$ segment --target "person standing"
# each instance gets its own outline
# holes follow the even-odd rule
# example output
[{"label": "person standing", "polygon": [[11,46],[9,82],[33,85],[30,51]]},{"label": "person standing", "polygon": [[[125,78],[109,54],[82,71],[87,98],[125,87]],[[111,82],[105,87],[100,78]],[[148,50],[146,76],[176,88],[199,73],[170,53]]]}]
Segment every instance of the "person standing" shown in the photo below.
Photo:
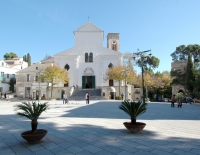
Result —
[{"label": "person standing", "polygon": [[87,96],[88,102],[89,105],[90,96],[89,92]]},{"label": "person standing", "polygon": [[89,103],[90,94],[87,92],[85,97],[86,99],[86,104],[90,104]]},{"label": "person standing", "polygon": [[63,104],[66,104],[67,96],[66,92],[64,92],[63,97]]},{"label": "person standing", "polygon": [[5,100],[7,97],[5,92],[4,95]]},{"label": "person standing", "polygon": [[178,100],[178,109],[179,107],[182,108],[182,99],[180,97]]},{"label": "person standing", "polygon": [[175,100],[175,95],[173,95],[171,99],[171,107],[176,107],[174,106]]}]

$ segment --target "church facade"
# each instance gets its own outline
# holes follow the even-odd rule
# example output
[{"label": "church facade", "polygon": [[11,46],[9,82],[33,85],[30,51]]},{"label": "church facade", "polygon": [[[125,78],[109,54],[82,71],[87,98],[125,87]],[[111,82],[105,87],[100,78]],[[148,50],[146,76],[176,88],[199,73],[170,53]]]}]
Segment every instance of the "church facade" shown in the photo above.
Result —
[{"label": "church facade", "polygon": [[122,55],[119,51],[119,33],[109,33],[107,37],[107,48],[103,47],[104,32],[90,22],[88,22],[76,30],[74,32],[75,39],[75,43],[74,47],[67,50],[59,53],[54,56],[55,62],[57,64],[63,69],[67,64],[69,66],[69,70],[70,75],[69,80],[69,86],[77,85],[83,89],[88,88],[99,88],[102,84],[102,75],[105,74],[109,64],[118,65],[122,64]]},{"label": "church facade", "polygon": [[122,59],[123,55],[120,52],[120,44],[119,33],[108,33],[107,38],[107,47],[103,46],[104,35],[104,31],[100,29],[89,21],[76,30],[74,32],[74,41],[75,39],[74,47],[64,51],[56,54],[52,57],[48,57],[38,63],[34,64],[27,68],[17,72],[16,86],[16,90],[17,96],[20,96],[24,98],[37,98],[38,94],[46,96],[48,99],[49,95],[49,84],[44,82],[39,82],[35,80],[38,75],[38,70],[44,69],[48,66],[52,64],[56,64],[61,68],[67,68],[69,75],[69,79],[68,84],[59,83],[53,93],[55,98],[62,98],[63,91],[70,93],[72,88],[75,86],[80,89],[101,89],[104,87],[114,86],[118,86],[118,82],[110,80],[105,80],[105,75],[109,65],[117,66],[118,65],[122,65]]}]

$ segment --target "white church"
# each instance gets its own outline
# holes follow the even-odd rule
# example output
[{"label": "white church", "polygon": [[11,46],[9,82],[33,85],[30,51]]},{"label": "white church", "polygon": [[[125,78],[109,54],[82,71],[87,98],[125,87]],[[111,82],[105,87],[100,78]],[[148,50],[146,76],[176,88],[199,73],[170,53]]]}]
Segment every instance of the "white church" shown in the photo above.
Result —
[{"label": "white church", "polygon": [[[68,65],[69,79],[68,84],[63,84],[61,83],[57,85],[53,92],[55,98],[62,98],[62,94],[65,90],[70,96],[72,94],[74,86],[78,87],[78,89],[101,89],[104,94],[103,96],[109,96],[109,87],[114,86],[118,86],[118,82],[112,80],[112,79],[104,81],[105,75],[109,65],[117,66],[122,64],[122,59],[123,55],[120,52],[120,46],[119,33],[108,33],[107,38],[107,47],[103,46],[104,35],[104,31],[99,28],[93,24],[89,21],[73,32],[75,40],[74,47],[54,55],[53,57],[48,57],[40,62],[18,72],[17,71],[16,90],[17,96],[20,96],[24,98],[37,98],[40,90],[41,97],[43,95],[49,98],[49,84],[44,82],[39,83],[35,80],[37,75],[37,69],[44,69],[51,64],[55,64],[64,69]],[[131,95],[131,88],[129,88],[130,93]]]}]

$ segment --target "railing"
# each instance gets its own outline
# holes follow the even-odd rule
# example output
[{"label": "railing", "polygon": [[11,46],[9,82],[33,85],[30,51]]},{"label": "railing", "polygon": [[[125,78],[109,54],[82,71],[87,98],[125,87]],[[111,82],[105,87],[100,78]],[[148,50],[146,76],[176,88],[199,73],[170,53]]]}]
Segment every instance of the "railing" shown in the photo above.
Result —
[{"label": "railing", "polygon": [[73,94],[74,90],[74,86],[73,85],[70,91],[70,96]]}]

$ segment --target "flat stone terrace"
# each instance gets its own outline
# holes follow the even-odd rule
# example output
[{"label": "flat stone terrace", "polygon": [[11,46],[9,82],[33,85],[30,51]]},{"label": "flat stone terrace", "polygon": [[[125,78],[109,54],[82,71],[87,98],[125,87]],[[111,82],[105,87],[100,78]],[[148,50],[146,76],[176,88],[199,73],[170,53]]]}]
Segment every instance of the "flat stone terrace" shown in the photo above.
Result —
[{"label": "flat stone terrace", "polygon": [[183,104],[183,108],[171,108],[169,103],[149,103],[148,106],[147,112],[139,117],[138,121],[147,123],[147,126],[139,133],[135,134],[131,133],[123,126],[123,122],[129,121],[129,116],[119,109],[120,101],[115,101],[101,100],[91,101],[89,105],[85,105],[85,100],[81,101],[74,101],[69,104],[63,105],[61,101],[49,101],[50,109],[42,114],[38,121],[39,121],[38,129],[48,129],[48,133],[38,144],[30,144],[20,137],[21,132],[32,129],[30,122],[27,118],[21,117],[15,114],[13,106],[21,102],[17,101],[8,103],[4,101],[0,101],[0,154],[3,155],[95,155],[148,155],[200,155],[200,104]]}]

